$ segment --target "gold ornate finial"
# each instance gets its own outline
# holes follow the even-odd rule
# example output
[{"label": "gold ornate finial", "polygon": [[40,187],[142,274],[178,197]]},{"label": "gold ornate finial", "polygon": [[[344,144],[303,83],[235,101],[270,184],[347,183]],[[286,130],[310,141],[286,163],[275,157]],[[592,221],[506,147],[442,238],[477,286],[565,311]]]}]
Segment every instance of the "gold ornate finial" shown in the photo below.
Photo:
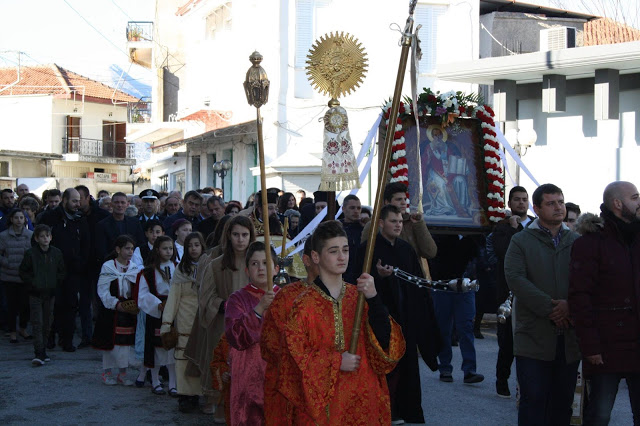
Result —
[{"label": "gold ornate finial", "polygon": [[245,93],[249,104],[258,108],[267,103],[270,84],[266,72],[260,65],[264,57],[259,52],[254,51],[249,58],[252,64],[246,74],[246,78],[244,84]]},{"label": "gold ornate finial", "polygon": [[320,37],[312,47],[307,58],[307,75],[312,85],[322,94],[327,94],[332,97],[330,103],[336,103],[339,97],[350,93],[361,84],[367,70],[367,56],[365,50],[355,37],[343,32],[339,34],[333,32]]}]

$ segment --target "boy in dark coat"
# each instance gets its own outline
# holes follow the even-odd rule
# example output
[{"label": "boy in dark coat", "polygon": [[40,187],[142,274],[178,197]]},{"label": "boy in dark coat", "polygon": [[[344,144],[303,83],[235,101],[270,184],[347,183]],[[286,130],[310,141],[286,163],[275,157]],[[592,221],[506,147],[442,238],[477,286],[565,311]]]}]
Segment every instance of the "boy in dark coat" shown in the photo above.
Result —
[{"label": "boy in dark coat", "polygon": [[33,366],[40,366],[50,360],[46,353],[45,342],[50,332],[51,318],[53,311],[54,297],[56,290],[60,285],[65,275],[65,266],[62,252],[57,248],[50,246],[51,238],[51,228],[41,223],[34,229],[34,238],[37,245],[27,250],[19,268],[20,277],[27,286],[29,291],[29,296],[35,356],[32,361]]}]

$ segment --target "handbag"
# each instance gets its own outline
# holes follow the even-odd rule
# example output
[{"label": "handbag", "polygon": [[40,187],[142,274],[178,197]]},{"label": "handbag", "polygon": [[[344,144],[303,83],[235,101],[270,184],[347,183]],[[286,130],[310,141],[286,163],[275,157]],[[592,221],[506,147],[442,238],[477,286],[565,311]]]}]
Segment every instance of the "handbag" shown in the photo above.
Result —
[{"label": "handbag", "polygon": [[162,345],[165,350],[169,350],[175,348],[177,344],[178,340],[178,333],[176,327],[171,324],[169,332],[161,334]]}]

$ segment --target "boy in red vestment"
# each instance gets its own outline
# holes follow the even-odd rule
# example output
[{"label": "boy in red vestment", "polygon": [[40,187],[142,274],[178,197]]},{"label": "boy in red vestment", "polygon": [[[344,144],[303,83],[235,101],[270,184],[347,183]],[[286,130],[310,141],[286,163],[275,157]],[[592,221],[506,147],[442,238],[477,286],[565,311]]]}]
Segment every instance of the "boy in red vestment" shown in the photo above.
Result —
[{"label": "boy in red vestment", "polygon": [[[225,314],[225,334],[229,347],[231,384],[230,391],[230,403],[231,425],[264,425],[264,382],[266,363],[261,357],[260,344],[263,316],[273,301],[279,287],[272,285],[272,277],[267,277],[267,269],[265,243],[255,242],[248,247],[246,257],[246,270],[250,284],[231,294],[226,303]],[[278,270],[275,252],[270,248],[274,265],[273,274],[277,274]]]},{"label": "boy in red vestment", "polygon": [[300,373],[297,365],[289,353],[284,333],[284,327],[289,317],[294,301],[314,281],[318,274],[318,268],[311,260],[311,248],[312,238],[308,237],[305,243],[302,259],[308,274],[306,280],[292,283],[284,287],[278,292],[264,318],[260,347],[263,359],[267,362],[265,377],[264,400],[265,419],[266,425],[274,425],[291,424],[294,405],[303,405],[302,390],[299,386],[300,382]]},{"label": "boy in red vestment", "polygon": [[[303,405],[295,406],[292,419],[295,424],[309,424],[332,425],[338,424],[365,425],[379,424],[388,426],[391,422],[390,403],[385,375],[393,369],[405,352],[405,344],[400,327],[389,315],[385,306],[376,292],[373,278],[364,272],[357,280],[357,287],[343,282],[342,276],[348,265],[349,249],[347,237],[340,223],[335,220],[320,224],[313,235],[312,250],[312,260],[319,268],[319,275],[311,286],[296,298],[285,328],[286,340],[290,354],[296,363],[300,372],[299,381],[288,384],[286,378],[282,380],[284,393],[288,395],[287,388],[299,387],[302,391]],[[348,353],[347,347],[354,326],[356,306],[359,292],[363,293],[367,301],[360,326],[362,331],[359,336],[356,355]]]}]

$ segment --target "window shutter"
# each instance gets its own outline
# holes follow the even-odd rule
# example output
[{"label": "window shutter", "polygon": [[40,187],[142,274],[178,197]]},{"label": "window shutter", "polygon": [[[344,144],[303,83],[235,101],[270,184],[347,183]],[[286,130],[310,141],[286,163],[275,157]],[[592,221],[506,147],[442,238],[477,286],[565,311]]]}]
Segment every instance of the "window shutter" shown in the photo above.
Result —
[{"label": "window shutter", "polygon": [[305,68],[308,53],[313,43],[314,30],[313,21],[313,16],[314,0],[296,0],[296,17],[295,60],[295,68]]},{"label": "window shutter", "polygon": [[439,5],[418,4],[415,10],[414,16],[415,22],[414,26],[423,25],[419,33],[419,37],[421,41],[422,55],[419,65],[420,74],[432,74],[435,72],[437,59],[438,21],[447,11],[447,6]]}]

